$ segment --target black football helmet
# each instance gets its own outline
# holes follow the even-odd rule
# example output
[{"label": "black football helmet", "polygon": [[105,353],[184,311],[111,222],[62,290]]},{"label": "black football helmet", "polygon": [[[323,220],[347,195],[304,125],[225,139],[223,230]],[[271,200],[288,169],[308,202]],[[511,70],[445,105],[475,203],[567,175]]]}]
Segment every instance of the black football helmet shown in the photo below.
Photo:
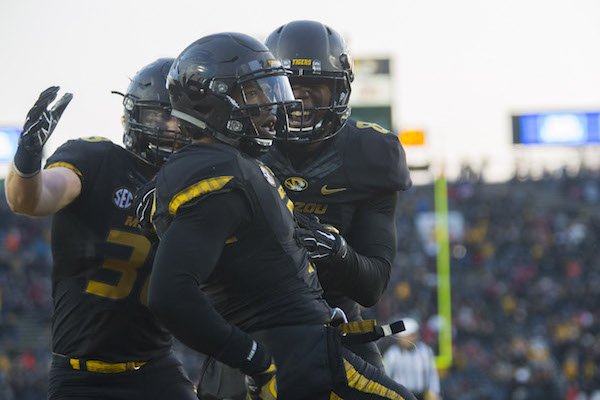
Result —
[{"label": "black football helmet", "polygon": [[266,44],[271,51],[282,63],[283,67],[291,70],[290,80],[296,97],[304,101],[304,110],[293,110],[290,119],[290,135],[277,138],[293,143],[309,143],[325,140],[335,135],[345,123],[350,114],[349,101],[353,77],[352,62],[342,36],[334,30],[319,22],[302,20],[290,22],[278,28],[267,37]]},{"label": "black football helmet", "polygon": [[256,156],[269,149],[275,135],[287,135],[289,107],[299,107],[300,102],[295,100],[287,77],[288,73],[275,58],[264,44],[249,36],[238,33],[220,33],[204,37],[191,44],[178,56],[170,70],[167,80],[167,85],[173,110],[171,114],[179,119],[182,132],[192,138],[210,135],[218,140],[234,146],[251,155]]},{"label": "black football helmet", "polygon": [[186,144],[189,140],[181,135],[176,119],[171,116],[171,108],[168,92],[166,88],[166,78],[174,58],[160,58],[138,71],[131,81],[126,94],[114,92],[123,96],[124,116],[124,130],[123,141],[125,148],[141,158],[148,163],[158,166],[162,165],[175,149]]}]

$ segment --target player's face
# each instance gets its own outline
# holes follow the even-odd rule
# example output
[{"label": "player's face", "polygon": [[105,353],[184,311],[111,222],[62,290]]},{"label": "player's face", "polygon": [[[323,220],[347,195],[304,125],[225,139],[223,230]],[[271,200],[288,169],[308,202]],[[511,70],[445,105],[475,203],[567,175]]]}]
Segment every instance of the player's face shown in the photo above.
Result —
[{"label": "player's face", "polygon": [[277,103],[293,101],[294,97],[290,85],[285,76],[272,76],[242,83],[239,89],[233,92],[232,96],[239,104],[249,109],[253,126],[260,137],[269,138],[275,137],[275,125],[277,121],[277,113],[278,107]]},{"label": "player's face", "polygon": [[163,131],[169,136],[173,136],[179,132],[179,127],[176,119],[170,115],[168,110],[160,108],[145,108],[141,110],[140,123],[152,129]]},{"label": "player's face", "polygon": [[176,118],[170,115],[170,110],[164,108],[154,107],[143,107],[140,112],[141,125],[145,126],[145,131],[150,148],[158,150],[167,151],[171,152],[184,146],[186,142],[181,140],[180,129]]},{"label": "player's face", "polygon": [[329,83],[319,79],[292,77],[290,80],[295,98],[303,101],[304,112],[298,111],[293,111],[290,120],[290,126],[293,128],[304,128],[311,127],[316,123],[324,118],[326,111],[322,109],[329,107],[331,102],[332,90]]}]

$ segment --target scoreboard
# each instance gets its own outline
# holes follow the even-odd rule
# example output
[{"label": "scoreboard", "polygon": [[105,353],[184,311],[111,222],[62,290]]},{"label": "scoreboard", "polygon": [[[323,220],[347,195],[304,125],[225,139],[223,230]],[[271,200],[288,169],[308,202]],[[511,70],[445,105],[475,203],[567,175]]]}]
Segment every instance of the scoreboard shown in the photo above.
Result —
[{"label": "scoreboard", "polygon": [[600,144],[600,111],[549,111],[547,112],[531,113],[515,115],[512,116],[513,137],[513,144],[534,145],[581,146],[591,144]]}]

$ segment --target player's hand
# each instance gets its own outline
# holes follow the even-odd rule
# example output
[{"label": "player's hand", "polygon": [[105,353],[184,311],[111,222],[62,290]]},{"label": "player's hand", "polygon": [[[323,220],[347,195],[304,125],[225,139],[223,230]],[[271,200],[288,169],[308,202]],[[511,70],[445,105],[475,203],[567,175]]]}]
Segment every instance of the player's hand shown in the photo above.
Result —
[{"label": "player's hand", "polygon": [[67,93],[58,100],[50,110],[48,107],[56,98],[59,87],[52,86],[41,93],[38,99],[28,113],[19,139],[19,143],[14,158],[13,163],[15,171],[18,175],[24,178],[28,178],[37,175],[41,169],[41,160],[43,147],[52,133],[66,107],[72,98],[72,94]]},{"label": "player's hand", "polygon": [[245,382],[247,392],[246,400],[272,400],[277,398],[276,385],[276,369],[275,364],[271,362],[270,366],[262,372],[250,376],[246,375]]},{"label": "player's hand", "polygon": [[153,241],[157,241],[158,239],[152,220],[153,212],[155,208],[155,194],[156,190],[155,183],[155,178],[153,178],[143,186],[138,189],[134,197],[134,201],[136,216],[138,221],[138,225],[146,237]]},{"label": "player's hand", "polygon": [[346,242],[337,229],[330,225],[322,224],[317,217],[311,214],[295,213],[295,216],[298,226],[295,232],[296,239],[300,244],[306,248],[311,261],[319,261],[330,262],[346,258],[348,250]]},{"label": "player's hand", "polygon": [[28,113],[24,125],[19,141],[19,145],[24,147],[30,154],[35,156],[40,154],[44,145],[54,130],[63,113],[73,96],[71,93],[66,93],[56,102],[52,108],[48,109],[50,104],[54,101],[60,88],[57,86],[52,86],[41,93],[38,99]]}]

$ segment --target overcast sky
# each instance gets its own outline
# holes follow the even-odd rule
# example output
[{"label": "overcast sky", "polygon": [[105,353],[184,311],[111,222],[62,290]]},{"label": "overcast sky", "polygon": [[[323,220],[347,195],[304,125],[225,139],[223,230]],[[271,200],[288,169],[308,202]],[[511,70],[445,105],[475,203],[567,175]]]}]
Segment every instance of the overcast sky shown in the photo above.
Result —
[{"label": "overcast sky", "polygon": [[[507,176],[516,156],[511,144],[510,113],[516,111],[555,109],[600,109],[600,0],[398,0],[342,1],[306,0],[298,2],[235,0],[226,1],[188,0],[106,0],[93,2],[84,0],[0,0],[0,124],[22,125],[24,117],[40,91],[55,83],[75,95],[49,145],[50,150],[71,137],[103,135],[121,144],[121,101],[109,90],[126,90],[129,78],[142,66],[161,56],[175,56],[191,42],[207,34],[222,31],[239,31],[263,38],[281,24],[294,19],[315,19],[330,25],[345,36],[354,57],[385,56],[393,59],[394,128],[420,128],[426,131],[431,155],[452,170],[462,159],[487,160],[492,176]],[[409,158],[418,154],[409,148]],[[570,151],[561,157],[572,157]]]}]

